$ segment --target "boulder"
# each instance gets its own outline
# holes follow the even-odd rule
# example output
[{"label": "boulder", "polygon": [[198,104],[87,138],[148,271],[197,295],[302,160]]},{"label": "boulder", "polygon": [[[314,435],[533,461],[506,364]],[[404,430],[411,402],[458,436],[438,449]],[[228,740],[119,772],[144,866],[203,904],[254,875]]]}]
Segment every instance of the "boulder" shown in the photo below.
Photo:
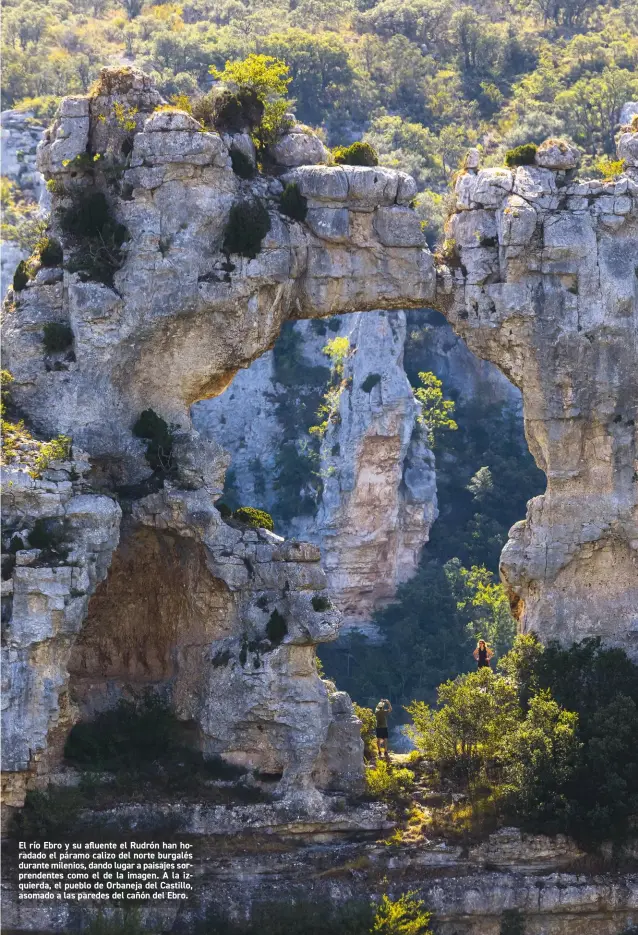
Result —
[{"label": "boulder", "polygon": [[289,132],[284,135],[270,150],[270,154],[277,165],[291,168],[304,165],[326,165],[329,160],[329,152],[317,135],[307,128],[297,125]]},{"label": "boulder", "polygon": [[539,167],[554,170],[569,170],[577,167],[580,161],[580,150],[574,145],[563,139],[556,139],[550,138],[541,143],[536,152],[535,161]]}]

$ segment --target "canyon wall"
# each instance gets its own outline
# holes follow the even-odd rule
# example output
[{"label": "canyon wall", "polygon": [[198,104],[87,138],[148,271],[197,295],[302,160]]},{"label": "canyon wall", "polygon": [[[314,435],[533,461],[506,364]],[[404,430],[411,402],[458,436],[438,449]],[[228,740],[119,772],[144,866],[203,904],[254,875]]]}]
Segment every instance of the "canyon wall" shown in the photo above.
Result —
[{"label": "canyon wall", "polygon": [[[344,616],[341,632],[351,626],[375,636],[370,613],[394,595],[397,585],[411,577],[437,512],[434,457],[417,425],[418,409],[402,363],[407,330],[405,312],[374,312],[331,318],[329,330],[310,321],[293,324],[294,334],[240,373],[226,393],[193,406],[193,423],[204,435],[216,439],[231,455],[232,491],[242,503],[263,507],[273,514],[283,533],[319,544],[331,594]],[[336,413],[321,441],[308,432],[329,382],[328,358],[322,350],[334,337],[347,337],[350,349],[343,368],[343,388]],[[287,376],[279,357],[288,354],[300,382],[288,387],[277,381]],[[287,480],[285,450],[306,472]],[[291,410],[301,410],[299,419],[290,419]],[[310,451],[312,459],[299,457]]]},{"label": "canyon wall", "polygon": [[[23,290],[9,295],[3,324],[5,364],[13,374],[12,399],[36,431],[69,434],[88,458],[93,530],[84,560],[102,570],[80,588],[82,603],[59,615],[78,598],[72,588],[23,601],[19,627],[8,612],[3,650],[12,664],[4,738],[22,734],[23,756],[8,763],[9,775],[29,783],[74,718],[67,701],[86,711],[150,683],[170,693],[177,713],[197,726],[200,748],[282,777],[282,791],[316,802],[316,787],[328,792],[340,775],[355,788],[361,777],[361,743],[349,700],[317,678],[313,647],[338,633],[339,615],[329,600],[317,549],[225,522],[215,508],[228,460],[217,443],[192,429],[189,412],[194,401],[221,394],[239,371],[272,347],[284,322],[349,312],[438,307],[475,353],[496,363],[521,390],[529,447],[548,477],[548,492],[530,504],[528,519],[515,526],[501,566],[523,629],[566,641],[596,634],[636,655],[637,556],[635,445],[638,133],[627,128],[618,144],[628,172],[612,182],[576,182],[574,152],[562,143],[540,147],[535,166],[479,171],[475,152],[457,183],[457,206],[437,269],[409,203],[416,189],[408,175],[381,168],[304,166],[247,181],[233,174],[229,149],[246,143],[205,131],[185,112],[156,109],[162,100],[147,77],[132,69],[105,70],[94,96],[67,98],[40,148],[39,164],[54,186],[52,229],[63,245],[65,267],[40,269]],[[353,498],[347,477],[326,476],[324,527],[331,531],[331,503],[353,522],[378,504],[375,471],[387,445],[397,474],[409,457],[429,457],[377,402],[384,379],[372,385],[364,413],[375,427],[349,465],[362,464],[370,479]],[[63,218],[98,194],[128,234],[111,281],[98,281],[86,271],[86,244],[63,227]],[[254,258],[228,254],[223,244],[233,205],[259,200],[271,226]],[[148,444],[131,431],[142,412],[151,408],[172,430],[170,464],[151,469]],[[361,388],[354,356],[352,393],[341,396],[339,437],[327,434],[322,444],[347,448],[361,434],[348,403]],[[130,579],[165,597],[158,603],[173,609],[155,635],[127,583]],[[307,201],[306,221],[293,221],[279,210],[283,184],[292,182]],[[45,350],[42,333],[50,323],[65,326],[73,345],[63,353]],[[18,548],[10,579],[15,590],[31,559],[58,574],[45,555],[30,557]],[[33,648],[41,618],[47,620],[45,642],[69,639],[43,662]],[[350,557],[342,553],[330,572],[347,598]],[[43,493],[36,493],[31,514],[23,510],[9,533],[32,530]],[[414,555],[424,528],[419,515],[415,531],[391,546]],[[128,515],[109,571],[100,582],[117,538],[117,498]],[[390,508],[423,510],[424,497],[416,490]],[[49,691],[45,726],[35,691],[45,672]],[[167,591],[188,588],[193,566],[199,568],[197,593],[187,599]],[[148,654],[133,647],[139,616],[149,640]],[[392,354],[391,319],[379,317],[380,338]],[[210,701],[221,693],[229,700],[222,717],[215,717]],[[17,463],[7,485],[29,486]],[[69,555],[79,549],[71,524]],[[123,127],[117,117],[122,107],[131,118]]]},{"label": "canyon wall", "polygon": [[[0,164],[2,168],[2,176],[15,185],[16,194],[28,216],[33,216],[39,203],[44,215],[48,202],[48,197],[43,178],[36,165],[36,152],[47,122],[30,111],[9,110],[0,113]],[[0,259],[0,293],[3,299],[12,280],[15,269],[19,261],[27,258],[30,251],[19,240],[8,238],[2,240],[2,249]],[[11,220],[5,215],[4,224],[11,224]]]},{"label": "canyon wall", "polygon": [[448,291],[447,319],[477,355],[495,362],[522,391],[526,434],[530,450],[547,477],[547,493],[530,501],[527,518],[514,526],[502,555],[501,570],[523,630],[569,643],[587,636],[601,636],[606,643],[623,647],[635,659],[638,655],[638,474],[636,457],[638,388],[638,136],[635,123],[620,134],[618,152],[626,167],[624,176],[610,181],[579,181],[574,178],[578,155],[566,144],[551,140],[539,148],[534,166],[478,170],[478,152],[470,153],[468,167],[456,182],[456,211],[448,222],[449,270],[442,275],[441,292]]},{"label": "canyon wall", "polygon": [[[434,295],[434,265],[415,216],[407,206],[416,189],[409,175],[381,169],[304,167],[295,171],[309,204],[307,224],[292,221],[278,210],[283,183],[275,177],[243,181],[233,172],[229,153],[234,141],[206,131],[184,112],[156,109],[162,100],[147,77],[131,69],[105,70],[93,97],[67,98],[39,150],[39,167],[53,183],[52,233],[64,247],[65,267],[41,268],[21,291],[10,292],[3,323],[5,366],[13,373],[12,402],[38,432],[71,434],[76,458],[81,445],[90,460],[93,492],[108,520],[101,534],[113,548],[113,497],[121,499],[127,515],[107,578],[84,589],[82,613],[73,614],[63,652],[47,652],[49,694],[45,719],[34,688],[43,675],[33,644],[41,598],[25,601],[28,621],[17,627],[8,611],[3,651],[8,657],[4,733],[10,751],[19,732],[25,756],[6,761],[11,804],[18,805],[27,785],[47,782],[47,750],[59,752],[74,718],[151,686],[168,693],[180,718],[195,724],[201,749],[281,778],[281,794],[317,808],[318,794],[345,785],[355,790],[363,777],[362,743],[350,700],[317,677],[314,646],[337,635],[340,616],[327,596],[317,548],[223,521],[213,504],[220,497],[227,460],[219,445],[191,429],[189,410],[195,400],[222,392],[236,372],[271,347],[284,321],[368,308],[421,306]],[[67,267],[97,262],[88,242],[64,229],[64,214],[104,203],[127,232],[122,264],[106,282]],[[271,227],[254,259],[225,253],[223,243],[232,205],[260,201]],[[147,460],[148,444],[131,431],[141,413],[150,408],[171,428],[170,470],[160,479]],[[42,336],[49,325],[63,326],[72,346],[59,352],[47,350]],[[37,496],[32,516],[8,521],[6,549],[20,529],[30,538],[40,506]],[[18,461],[5,474],[7,489],[24,482],[27,467]],[[13,583],[27,557],[14,543],[16,566],[7,573]],[[41,641],[47,647],[58,641],[58,615]],[[71,591],[57,594],[56,610],[76,599]],[[188,594],[194,568],[198,569],[196,594]],[[34,561],[49,568],[48,555],[38,554]],[[142,607],[132,590],[150,595]],[[132,115],[126,129],[116,115]],[[77,550],[71,530],[68,554]]]}]

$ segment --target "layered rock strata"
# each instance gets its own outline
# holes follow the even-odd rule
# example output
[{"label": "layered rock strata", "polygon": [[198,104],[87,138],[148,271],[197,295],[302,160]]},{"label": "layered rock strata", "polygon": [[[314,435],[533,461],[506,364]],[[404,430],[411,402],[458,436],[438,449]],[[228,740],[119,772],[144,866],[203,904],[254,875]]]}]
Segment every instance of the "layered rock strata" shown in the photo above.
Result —
[{"label": "layered rock strata", "polygon": [[[142,919],[154,931],[181,934],[196,930],[208,914],[231,915],[234,921],[263,918],[264,911],[276,914],[273,904],[335,906],[352,901],[368,902],[388,893],[393,899],[410,890],[433,912],[432,926],[437,935],[501,935],[509,912],[518,909],[520,922],[531,935],[620,935],[638,919],[638,878],[631,870],[608,872],[604,862],[598,873],[587,872],[587,858],[570,840],[522,834],[515,829],[502,829],[481,844],[464,847],[433,841],[393,848],[373,839],[387,823],[378,807],[356,808],[341,816],[319,812],[310,820],[268,804],[230,807],[171,806],[129,806],[94,815],[109,822],[111,835],[120,829],[143,826],[146,820],[171,820],[193,842],[196,858],[194,880],[198,899],[139,908]],[[4,891],[3,919],[13,932],[66,933],[83,930],[89,917],[100,909],[68,902],[34,908],[33,902],[19,900],[9,884]],[[631,852],[620,859],[632,860]]]},{"label": "layered rock strata", "polygon": [[523,630],[567,643],[594,635],[638,657],[638,464],[636,459],[638,388],[637,336],[638,332],[638,132],[626,126],[619,138],[618,152],[626,166],[626,174],[613,181],[576,181],[573,150],[556,144],[539,148],[539,165],[505,169],[466,169],[456,183],[456,209],[447,226],[452,248],[448,270],[442,274],[440,292],[449,294],[448,320],[476,354],[497,364],[522,392],[526,434],[530,450],[547,477],[547,492],[529,503],[527,519],[514,526],[502,555],[501,570]]}]

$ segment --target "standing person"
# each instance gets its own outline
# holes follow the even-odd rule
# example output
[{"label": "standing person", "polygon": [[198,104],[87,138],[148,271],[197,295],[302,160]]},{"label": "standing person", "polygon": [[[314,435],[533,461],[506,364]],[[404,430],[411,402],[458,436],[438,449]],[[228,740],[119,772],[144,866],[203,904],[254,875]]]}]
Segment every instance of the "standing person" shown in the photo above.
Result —
[{"label": "standing person", "polygon": [[478,669],[485,667],[490,668],[490,662],[494,654],[492,650],[483,639],[480,639],[476,648],[473,654],[478,663]]},{"label": "standing person", "polygon": [[376,733],[378,756],[385,756],[386,761],[389,761],[388,742],[388,730],[387,717],[392,711],[392,707],[388,699],[381,699],[377,705],[375,710],[376,724]]}]

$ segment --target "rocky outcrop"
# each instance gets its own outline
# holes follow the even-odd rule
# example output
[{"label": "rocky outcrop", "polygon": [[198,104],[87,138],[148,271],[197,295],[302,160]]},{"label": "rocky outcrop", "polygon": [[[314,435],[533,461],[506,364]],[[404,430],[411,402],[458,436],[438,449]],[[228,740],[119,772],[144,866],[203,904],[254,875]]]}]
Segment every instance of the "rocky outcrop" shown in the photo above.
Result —
[{"label": "rocky outcrop", "polygon": [[[503,571],[524,628],[567,641],[594,633],[636,652],[636,325],[637,191],[634,129],[627,128],[620,139],[628,175],[610,183],[573,181],[570,170],[531,166],[466,172],[459,177],[446,263],[440,262],[436,297],[434,262],[409,203],[416,189],[409,176],[381,168],[300,166],[281,177],[307,198],[307,221],[295,222],[279,212],[280,179],[263,177],[244,182],[234,174],[227,144],[181,111],[155,109],[159,98],[149,79],[132,69],[105,70],[93,97],[66,99],[40,150],[40,166],[54,180],[54,231],[62,239],[66,268],[41,271],[11,302],[3,323],[6,364],[14,375],[13,398],[35,429],[48,434],[67,433],[89,453],[92,484],[122,497],[131,512],[109,574],[95,590],[76,652],[78,612],[67,644],[79,703],[91,705],[90,680],[105,694],[102,660],[111,660],[114,695],[149,681],[171,690],[176,710],[197,724],[203,749],[282,774],[284,791],[315,798],[315,786],[330,787],[330,775],[361,776],[361,749],[348,700],[331,693],[314,672],[314,646],[338,632],[337,614],[329,607],[317,550],[225,524],[214,507],[226,462],[217,446],[191,430],[189,408],[194,401],[221,393],[238,371],[271,347],[284,321],[372,309],[416,308],[436,302],[476,354],[494,361],[522,391],[529,446],[548,476],[548,493],[531,503],[527,520],[515,528],[503,557]],[[94,279],[96,256],[61,223],[66,209],[86,221],[81,206],[95,194],[127,232],[122,248],[108,257],[112,278]],[[39,706],[39,684],[52,687],[47,748],[70,682],[63,653],[54,659],[50,681],[41,678],[49,662],[30,654],[15,703],[7,710],[9,736],[22,730],[22,709]],[[147,592],[175,583],[158,633],[148,633],[149,654],[141,660],[135,646],[137,603],[126,587],[131,579]],[[232,207],[242,213],[248,201],[271,226],[252,258],[224,251]],[[174,452],[154,451],[131,431],[141,412],[153,409],[173,437]],[[371,445],[412,445],[376,407],[377,382],[370,393]],[[70,329],[73,347],[63,359],[54,359],[43,349],[43,327],[56,322]],[[111,504],[86,549],[109,554],[118,510]],[[46,725],[27,719],[23,748],[40,749]],[[24,628],[35,633],[44,599],[28,600]],[[343,411],[344,445],[361,434]],[[229,699],[222,715],[211,699],[221,689]],[[355,497],[348,502],[351,518],[363,515]],[[369,509],[377,503],[371,477]],[[377,459],[363,455],[365,470]]]},{"label": "rocky outcrop", "polygon": [[352,350],[344,365],[345,385],[335,417],[330,423],[321,447],[324,474],[323,494],[316,521],[324,555],[324,564],[331,588],[338,595],[346,626],[365,627],[373,611],[393,598],[398,585],[409,578],[417,568],[421,549],[437,514],[434,457],[417,422],[419,409],[403,367],[405,313],[372,313],[346,325]]},{"label": "rocky outcrop", "polygon": [[60,754],[67,733],[76,715],[69,694],[68,668],[71,651],[86,615],[90,597],[106,574],[118,542],[121,511],[114,499],[90,493],[85,477],[91,469],[85,454],[76,450],[69,462],[53,462],[38,480],[17,467],[3,468],[2,647],[2,720],[3,804],[10,807],[22,805],[27,785],[39,776],[45,776]]},{"label": "rocky outcrop", "polygon": [[[0,113],[0,162],[3,176],[15,184],[19,195],[24,204],[34,212],[39,202],[44,208],[48,198],[43,178],[36,165],[36,150],[42,136],[46,122],[29,111],[8,110]],[[3,240],[0,261],[0,297],[4,297],[13,277],[14,271],[20,260],[25,259],[29,253],[20,242],[11,239]]]},{"label": "rocky outcrop", "polygon": [[638,383],[636,270],[638,266],[638,159],[634,152],[638,133],[627,127],[621,133],[618,152],[626,159],[626,175],[611,181],[576,181],[573,173],[536,166],[465,171],[456,183],[456,211],[447,225],[454,252],[449,270],[442,272],[440,292],[450,295],[446,316],[474,353],[497,364],[522,391],[526,433],[530,450],[547,477],[547,494],[530,501],[527,519],[514,526],[500,565],[523,630],[567,642],[595,635],[638,656],[638,479],[636,456]]},{"label": "rocky outcrop", "polygon": [[[183,933],[195,931],[205,918],[230,915],[234,922],[263,918],[264,908],[276,917],[278,904],[326,907],[380,899],[384,893],[395,899],[407,891],[421,899],[432,913],[432,929],[441,935],[500,935],[506,929],[508,913],[518,909],[518,921],[530,935],[619,935],[635,922],[638,912],[638,880],[634,872],[603,863],[598,872],[587,871],[587,858],[569,839],[520,834],[516,829],[504,829],[489,836],[482,844],[462,847],[437,840],[397,847],[375,838],[389,826],[382,806],[365,806],[335,814],[319,810],[312,818],[302,818],[293,810],[267,804],[222,807],[170,803],[124,806],[91,815],[106,823],[106,837],[124,829],[148,827],[148,822],[171,821],[176,831],[193,842],[195,858],[193,879],[198,898],[139,907],[141,918],[153,931]],[[3,919],[13,932],[66,933],[79,930],[99,908],[82,905],[82,916],[72,902],[34,906],[33,901],[19,900],[14,888],[8,883],[3,890]]]},{"label": "rocky outcrop", "polygon": [[[42,270],[23,292],[14,294],[3,325],[5,360],[14,377],[12,396],[36,430],[46,434],[68,433],[89,452],[93,483],[127,497],[129,514],[109,574],[92,599],[79,640],[80,614],[67,647],[73,658],[55,660],[51,692],[59,708],[67,692],[86,713],[149,685],[169,692],[178,715],[197,724],[202,750],[281,776],[281,792],[315,802],[314,789],[355,788],[362,777],[362,743],[349,698],[329,689],[315,673],[315,644],[337,636],[339,616],[328,600],[317,549],[227,525],[214,507],[226,463],[218,447],[190,429],[189,407],[195,400],[221,392],[238,370],[270,347],[286,318],[318,317],[365,307],[422,305],[434,289],[433,259],[410,233],[414,246],[388,246],[389,234],[377,235],[378,217],[399,235],[414,222],[403,206],[413,196],[413,182],[401,172],[356,168],[293,170],[311,211],[337,214],[351,232],[350,242],[335,244],[279,213],[280,181],[264,178],[244,183],[233,172],[228,148],[218,133],[206,132],[186,113],[155,109],[161,100],[146,75],[127,69],[104,71],[93,97],[66,98],[39,151],[39,166],[54,182],[53,226],[69,259],[88,246],[60,223],[65,211],[77,211],[96,195],[106,199],[115,220],[126,227],[123,263],[106,283],[70,270]],[[268,213],[270,229],[254,259],[224,253],[223,244],[232,206],[258,202]],[[161,417],[173,437],[168,477],[154,494],[146,443],[132,434],[133,423],[148,408]],[[54,323],[65,325],[72,336],[71,352],[56,360],[44,351],[43,328]],[[22,743],[36,750],[49,741],[28,727]],[[7,710],[7,735],[22,729],[18,707]],[[43,667],[31,657],[28,675],[37,682]],[[26,704],[38,703],[33,691]]]},{"label": "rocky outcrop", "polygon": [[[406,335],[405,312],[358,313],[334,319],[321,333],[309,323],[297,322],[288,355],[293,355],[301,383],[289,388],[277,384],[276,358],[271,351],[238,375],[228,392],[193,406],[194,425],[230,452],[234,487],[242,502],[261,506],[279,518],[280,497],[288,504],[297,491],[282,490],[283,476],[277,459],[287,429],[283,417],[291,407],[298,406],[305,389],[314,389],[302,381],[319,372],[323,380],[307,405],[316,408],[328,381],[327,358],[321,349],[336,336],[348,338],[350,351],[344,363],[343,389],[335,415],[319,448],[317,464],[312,466],[313,475],[322,479],[313,511],[307,509],[307,500],[300,499],[298,513],[280,522],[282,531],[320,545],[330,593],[344,616],[343,627],[354,626],[369,634],[371,613],[394,595],[397,585],[412,576],[436,513],[436,487],[433,456],[416,424],[418,409],[402,364]],[[295,439],[296,450],[305,451],[314,443],[305,423]],[[320,421],[312,408],[307,422]]]}]

